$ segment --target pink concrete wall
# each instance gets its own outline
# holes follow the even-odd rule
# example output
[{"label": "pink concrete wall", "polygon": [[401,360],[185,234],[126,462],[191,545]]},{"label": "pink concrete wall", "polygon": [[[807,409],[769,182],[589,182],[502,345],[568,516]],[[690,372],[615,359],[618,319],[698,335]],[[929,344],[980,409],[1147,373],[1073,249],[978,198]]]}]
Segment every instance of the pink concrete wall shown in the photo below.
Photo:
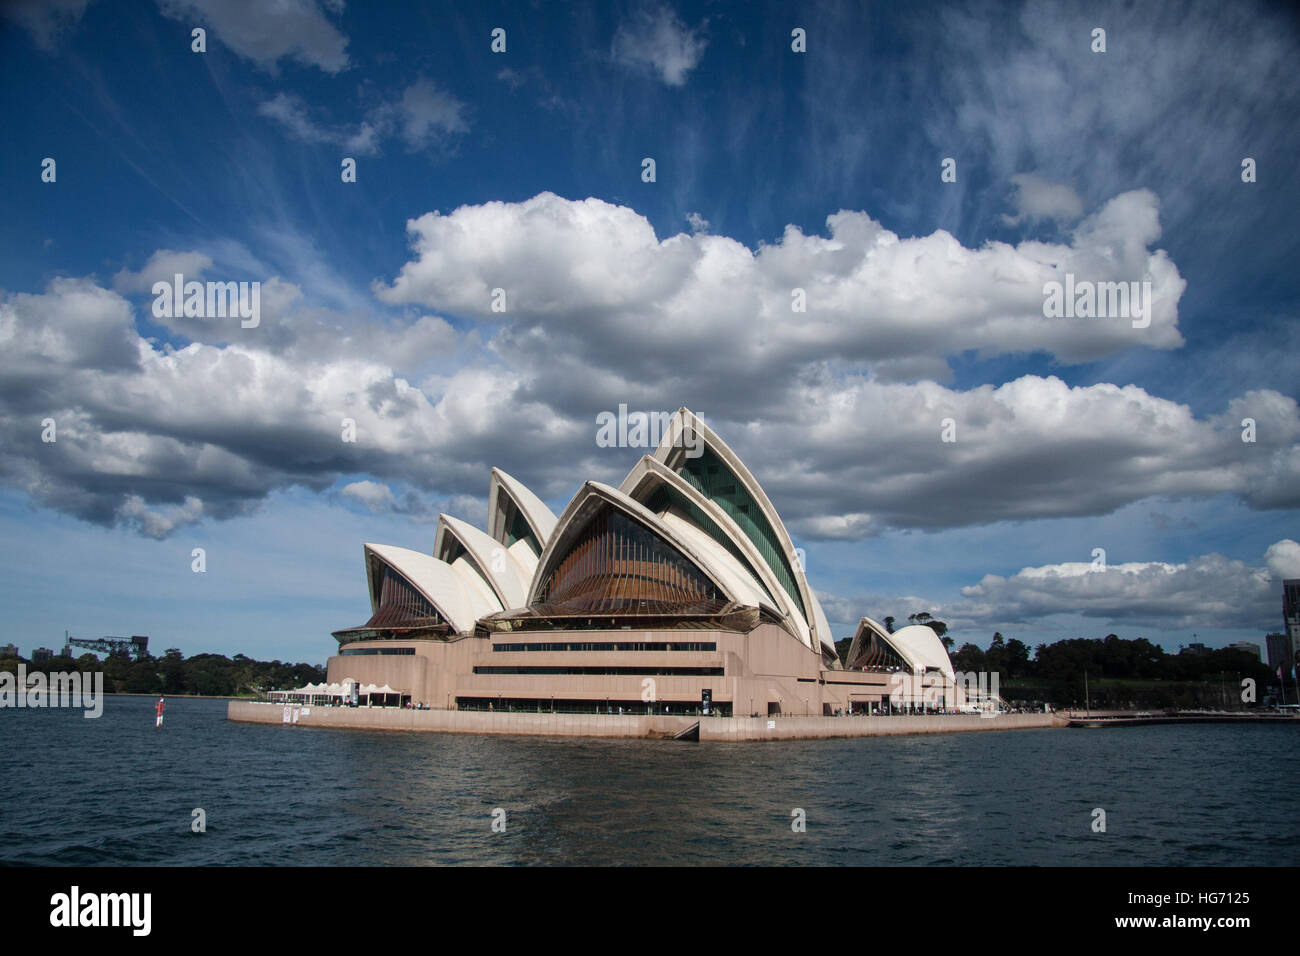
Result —
[{"label": "pink concrete wall", "polygon": [[1003,714],[991,718],[963,715],[948,715],[877,717],[786,717],[771,719],[741,717],[706,719],[701,722],[700,739],[730,741],[857,737],[926,733],[943,733],[1063,727],[1068,723],[1050,714]]},{"label": "pink concrete wall", "polygon": [[[298,709],[296,726],[303,727],[529,735],[642,738],[669,737],[694,724],[696,717],[495,713],[466,711],[312,707]],[[883,717],[774,717],[771,729],[767,718],[703,718],[700,722],[700,741],[744,741],[823,738],[1063,727],[1067,721],[1051,714],[1008,714],[990,718],[971,716]],[[284,724],[284,705],[235,700],[228,702],[228,720],[270,724]]]},{"label": "pink concrete wall", "polygon": [[[297,727],[315,727],[436,732],[641,738],[671,736],[695,722],[692,718],[664,716],[624,716],[504,713],[387,708],[310,707],[298,710]],[[249,701],[229,701],[228,720],[282,725],[285,706]]]}]

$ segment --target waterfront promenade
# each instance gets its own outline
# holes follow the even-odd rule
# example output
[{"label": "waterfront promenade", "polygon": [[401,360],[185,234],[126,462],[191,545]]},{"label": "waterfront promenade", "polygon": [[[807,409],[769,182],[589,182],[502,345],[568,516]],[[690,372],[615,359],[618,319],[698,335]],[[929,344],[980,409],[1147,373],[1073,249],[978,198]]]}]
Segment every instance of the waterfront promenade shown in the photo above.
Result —
[{"label": "waterfront promenade", "polygon": [[374,708],[307,707],[260,702],[232,700],[228,704],[228,719],[232,721],[316,728],[339,728],[428,732],[623,738],[672,738],[689,731],[698,723],[700,741],[755,741],[863,737],[926,733],[943,733],[1066,727],[1068,721],[1056,714],[1003,714],[992,717],[962,715],[817,717],[813,716],[754,717],[719,717],[522,713]]}]

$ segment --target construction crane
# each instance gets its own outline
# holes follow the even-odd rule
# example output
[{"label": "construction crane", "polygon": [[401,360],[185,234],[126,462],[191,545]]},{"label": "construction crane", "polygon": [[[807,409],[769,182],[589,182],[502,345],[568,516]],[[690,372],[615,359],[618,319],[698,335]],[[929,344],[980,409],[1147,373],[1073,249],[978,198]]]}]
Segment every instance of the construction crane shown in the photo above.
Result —
[{"label": "construction crane", "polygon": [[135,635],[129,638],[113,636],[108,636],[98,639],[89,639],[70,637],[65,630],[65,644],[69,647],[75,647],[119,657],[124,657],[137,661],[149,656],[148,649],[148,636]]}]

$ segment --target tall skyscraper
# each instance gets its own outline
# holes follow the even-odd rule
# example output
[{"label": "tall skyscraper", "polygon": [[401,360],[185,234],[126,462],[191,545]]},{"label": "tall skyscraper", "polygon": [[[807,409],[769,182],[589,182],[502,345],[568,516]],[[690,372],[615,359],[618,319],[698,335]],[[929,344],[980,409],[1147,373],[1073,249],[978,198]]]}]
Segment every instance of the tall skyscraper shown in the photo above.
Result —
[{"label": "tall skyscraper", "polygon": [[1300,579],[1288,579],[1283,581],[1283,600],[1284,630],[1289,640],[1292,661],[1295,661],[1300,653]]},{"label": "tall skyscraper", "polygon": [[1286,634],[1278,633],[1269,633],[1266,638],[1268,665],[1276,674],[1280,667],[1284,675],[1290,675],[1293,660],[1290,640]]}]

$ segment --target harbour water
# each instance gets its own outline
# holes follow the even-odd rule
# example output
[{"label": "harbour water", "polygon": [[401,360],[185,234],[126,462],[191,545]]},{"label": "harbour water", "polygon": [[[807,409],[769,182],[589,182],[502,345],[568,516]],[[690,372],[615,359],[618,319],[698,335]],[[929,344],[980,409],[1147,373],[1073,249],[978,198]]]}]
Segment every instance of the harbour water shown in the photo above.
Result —
[{"label": "harbour water", "polygon": [[[1175,865],[1296,866],[1300,858],[1300,736],[1293,726],[1204,724],[1087,730],[1036,730],[754,744],[540,738],[324,730],[227,722],[223,700],[170,699],[164,729],[155,731],[151,698],[108,697],[102,718],[87,721],[78,710],[0,710],[0,863],[73,865],[690,864],[795,865]],[[205,811],[206,833],[192,833],[193,810]],[[1096,807],[1105,811],[1106,832],[1093,832]],[[505,833],[492,829],[497,808],[504,810]],[[804,833],[791,828],[800,809],[807,821]]]}]

